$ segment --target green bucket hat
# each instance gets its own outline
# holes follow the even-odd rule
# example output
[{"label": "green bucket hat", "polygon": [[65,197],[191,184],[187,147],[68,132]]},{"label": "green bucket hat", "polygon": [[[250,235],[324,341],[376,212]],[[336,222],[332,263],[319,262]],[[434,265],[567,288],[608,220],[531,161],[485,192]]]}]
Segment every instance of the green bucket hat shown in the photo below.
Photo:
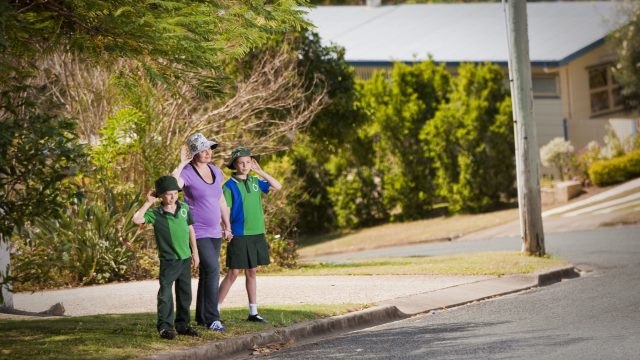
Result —
[{"label": "green bucket hat", "polygon": [[155,181],[155,193],[156,197],[159,196],[168,191],[182,191],[178,184],[176,179],[172,176],[162,176]]},{"label": "green bucket hat", "polygon": [[259,161],[260,157],[259,155],[252,155],[250,150],[248,148],[244,147],[238,147],[233,150],[231,156],[231,160],[227,163],[226,164],[227,168],[234,170],[235,170],[235,166],[234,164],[236,160],[240,157],[249,156]]}]

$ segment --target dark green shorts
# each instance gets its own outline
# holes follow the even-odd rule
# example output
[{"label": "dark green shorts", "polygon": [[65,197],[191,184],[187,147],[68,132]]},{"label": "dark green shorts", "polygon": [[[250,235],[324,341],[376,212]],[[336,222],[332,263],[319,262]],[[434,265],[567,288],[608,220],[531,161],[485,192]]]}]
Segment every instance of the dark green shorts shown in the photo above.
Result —
[{"label": "dark green shorts", "polygon": [[264,234],[254,235],[234,236],[228,244],[227,248],[226,267],[233,269],[250,269],[255,268],[259,265],[268,265],[270,262],[267,242]]}]

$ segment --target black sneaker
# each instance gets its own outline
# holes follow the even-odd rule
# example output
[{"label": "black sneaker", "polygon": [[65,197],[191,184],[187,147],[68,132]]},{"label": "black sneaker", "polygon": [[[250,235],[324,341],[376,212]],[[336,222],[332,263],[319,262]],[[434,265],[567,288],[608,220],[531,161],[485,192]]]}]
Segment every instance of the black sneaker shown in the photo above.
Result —
[{"label": "black sneaker", "polygon": [[164,339],[168,339],[171,340],[176,338],[177,334],[175,330],[169,329],[161,329],[159,332],[160,337]]},{"label": "black sneaker", "polygon": [[247,319],[247,321],[253,322],[268,323],[268,321],[261,317],[259,314],[254,314],[256,315],[249,315]]},{"label": "black sneaker", "polygon": [[176,332],[180,335],[183,335],[193,337],[200,337],[200,335],[195,329],[191,327],[187,327],[187,328],[183,330],[179,330]]}]

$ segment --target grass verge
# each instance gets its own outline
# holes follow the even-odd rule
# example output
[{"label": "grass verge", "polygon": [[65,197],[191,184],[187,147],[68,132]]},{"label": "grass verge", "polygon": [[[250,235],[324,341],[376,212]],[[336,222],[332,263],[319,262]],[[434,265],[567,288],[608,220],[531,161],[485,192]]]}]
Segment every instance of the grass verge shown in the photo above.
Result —
[{"label": "grass verge", "polygon": [[153,354],[161,351],[182,349],[212,341],[265,330],[271,328],[284,327],[300,322],[337,315],[362,309],[360,305],[347,304],[345,305],[315,305],[293,306],[261,307],[261,314],[270,321],[268,325],[246,322],[246,308],[232,308],[223,310],[222,315],[227,329],[227,333],[216,333],[196,326],[202,337],[196,338],[181,336],[174,340],[164,340],[159,337],[155,327],[156,313],[147,313],[112,315],[102,315],[49,319],[27,320],[0,320],[0,358],[17,360],[22,359],[130,359]]},{"label": "grass verge", "polygon": [[518,252],[482,252],[478,253],[428,257],[403,257],[356,260],[348,263],[316,263],[304,264],[298,269],[294,269],[268,274],[271,275],[493,275],[498,276],[512,274],[527,274],[566,265],[566,261],[549,256],[541,257],[528,256]]},{"label": "grass verge", "polygon": [[304,239],[300,241],[299,255],[303,258],[310,258],[315,256],[364,250],[390,246],[394,246],[433,241],[450,240],[474,232],[513,221],[518,219],[518,209],[507,209],[484,214],[464,215],[458,215],[447,217],[441,217],[402,223],[386,224],[365,229],[344,235],[326,235],[319,237]]}]

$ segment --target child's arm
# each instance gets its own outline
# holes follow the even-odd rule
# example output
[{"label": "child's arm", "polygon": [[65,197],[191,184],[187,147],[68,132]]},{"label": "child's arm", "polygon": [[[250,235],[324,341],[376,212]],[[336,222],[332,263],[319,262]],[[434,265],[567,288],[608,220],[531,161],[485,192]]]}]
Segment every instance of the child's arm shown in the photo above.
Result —
[{"label": "child's arm", "polygon": [[192,255],[192,263],[193,267],[198,267],[200,262],[199,255],[197,247],[196,240],[195,232],[193,228],[193,225],[189,225],[189,232],[190,244]]},{"label": "child's arm", "polygon": [[181,146],[181,160],[179,164],[174,170],[172,173],[172,175],[177,181],[180,188],[184,187],[184,179],[180,176],[182,171],[184,168],[191,160],[189,157],[189,151],[186,145]]},{"label": "child's arm", "polygon": [[154,190],[150,190],[147,194],[147,200],[139,210],[134,214],[133,218],[133,222],[136,224],[144,224],[145,220],[144,216],[148,209],[154,204],[157,199],[153,194],[154,194]]},{"label": "child's arm", "polygon": [[224,195],[222,195],[219,200],[219,204],[221,212],[222,223],[223,233],[223,238],[228,241],[234,236],[231,231],[230,218],[230,209],[228,206]]},{"label": "child's arm", "polygon": [[274,178],[263,170],[262,170],[260,166],[256,160],[252,158],[252,170],[262,177],[263,178],[269,183],[271,189],[276,190],[280,190],[282,187],[281,183]]}]

